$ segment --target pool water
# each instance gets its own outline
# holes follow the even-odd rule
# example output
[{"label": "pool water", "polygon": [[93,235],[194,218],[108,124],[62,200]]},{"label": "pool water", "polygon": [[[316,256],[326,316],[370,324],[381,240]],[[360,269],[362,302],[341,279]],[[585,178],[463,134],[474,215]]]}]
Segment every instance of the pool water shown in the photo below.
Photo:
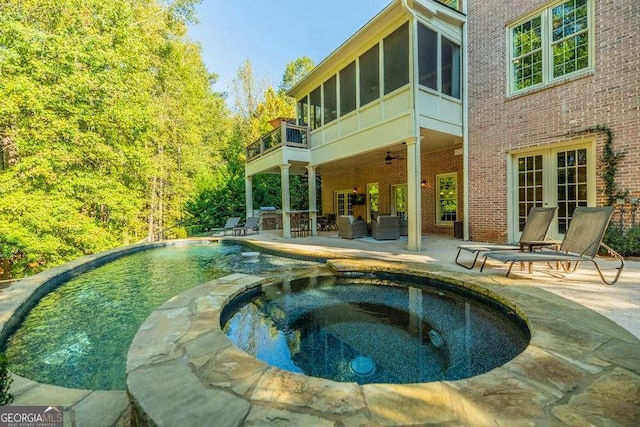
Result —
[{"label": "pool water", "polygon": [[247,250],[239,245],[212,243],[208,244],[188,244],[148,250],[121,258],[84,273],[61,285],[40,300],[5,344],[10,371],[40,382],[73,388],[111,390],[125,390],[126,356],[131,342],[139,327],[154,309],[172,297],[196,285],[236,272],[256,274],[311,266],[315,263],[261,254],[256,262],[249,262],[240,254]]},{"label": "pool water", "polygon": [[415,286],[411,281],[371,278],[343,278],[328,276],[317,278],[302,279],[268,287],[247,302],[232,304],[223,314],[223,329],[234,344],[267,363],[285,370],[342,382],[399,384],[462,379],[483,373],[503,364],[524,350],[530,339],[528,330],[522,321],[509,312],[453,290],[450,285],[433,283],[429,286]]}]

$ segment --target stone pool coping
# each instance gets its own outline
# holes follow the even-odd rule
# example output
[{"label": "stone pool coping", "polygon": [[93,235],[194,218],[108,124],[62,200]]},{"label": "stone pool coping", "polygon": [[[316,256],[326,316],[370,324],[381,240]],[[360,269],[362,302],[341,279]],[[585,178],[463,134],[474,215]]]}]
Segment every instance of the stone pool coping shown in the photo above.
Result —
[{"label": "stone pool coping", "polygon": [[263,277],[234,274],[193,288],[173,298],[152,313],[139,330],[129,351],[127,362],[127,387],[132,407],[132,425],[212,425],[221,426],[288,425],[332,426],[445,424],[450,425],[634,425],[640,417],[640,340],[610,320],[585,307],[538,288],[505,278],[475,276],[417,263],[345,259],[326,261],[337,274],[353,271],[386,271],[442,280],[491,296],[514,310],[526,320],[531,332],[531,342],[524,352],[501,367],[469,379],[405,385],[340,383],[287,372],[263,363],[234,346],[220,328],[220,316],[224,305],[246,290],[267,284]]}]

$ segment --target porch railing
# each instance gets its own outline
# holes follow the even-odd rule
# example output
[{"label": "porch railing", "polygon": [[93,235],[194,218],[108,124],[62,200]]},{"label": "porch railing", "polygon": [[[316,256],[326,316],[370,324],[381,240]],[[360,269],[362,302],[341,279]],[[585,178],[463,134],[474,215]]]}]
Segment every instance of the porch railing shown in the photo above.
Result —
[{"label": "porch railing", "polygon": [[246,161],[249,162],[266,154],[278,148],[283,146],[303,148],[309,148],[309,128],[306,126],[299,126],[284,122],[281,125],[262,137],[257,141],[246,147]]}]

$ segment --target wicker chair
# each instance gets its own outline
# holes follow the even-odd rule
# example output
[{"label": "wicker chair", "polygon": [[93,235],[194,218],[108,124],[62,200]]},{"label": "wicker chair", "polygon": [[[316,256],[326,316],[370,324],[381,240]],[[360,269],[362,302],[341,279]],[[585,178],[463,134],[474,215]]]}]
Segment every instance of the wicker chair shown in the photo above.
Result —
[{"label": "wicker chair", "polygon": [[367,224],[365,221],[356,219],[352,216],[341,216],[337,218],[338,236],[342,238],[351,239],[367,236]]},{"label": "wicker chair", "polygon": [[387,216],[379,215],[371,224],[372,235],[375,239],[380,240],[392,240],[400,238],[400,224],[398,216]]}]

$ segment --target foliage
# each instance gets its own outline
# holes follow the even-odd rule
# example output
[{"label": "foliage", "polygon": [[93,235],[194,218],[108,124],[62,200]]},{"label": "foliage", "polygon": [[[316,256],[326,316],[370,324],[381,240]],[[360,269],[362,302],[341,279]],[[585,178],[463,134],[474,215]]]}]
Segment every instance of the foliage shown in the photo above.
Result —
[{"label": "foliage", "polygon": [[620,190],[615,180],[620,160],[624,157],[624,153],[620,152],[616,152],[613,148],[613,144],[614,134],[611,128],[605,125],[599,125],[569,133],[570,136],[598,133],[604,133],[606,137],[601,158],[599,167],[600,171],[600,176],[604,183],[604,187],[601,191],[607,197],[607,205],[611,205],[615,204],[617,199],[624,198],[628,194],[628,190]]},{"label": "foliage", "polygon": [[309,72],[315,67],[313,61],[310,57],[303,56],[287,64],[283,76],[282,81],[279,87],[279,95],[285,95],[288,90],[289,90]]},{"label": "foliage", "polygon": [[185,39],[187,19],[194,17],[194,0],[132,2],[128,0],[101,1],[97,0],[4,0],[0,6],[0,110],[0,136],[3,160],[0,164],[0,256],[9,262],[14,277],[28,275],[79,256],[161,234],[163,229],[175,229],[182,219],[182,205],[194,189],[194,180],[204,170],[215,169],[218,164],[217,145],[227,134],[227,114],[223,98],[211,91],[212,76],[203,66],[199,46]]},{"label": "foliage", "polygon": [[[222,145],[221,154],[224,166],[220,167],[212,173],[203,174],[199,179],[195,194],[185,204],[186,217],[185,224],[195,228],[209,229],[223,226],[228,217],[235,216],[246,217],[246,210],[244,164],[245,166],[245,146],[273,129],[268,121],[278,117],[295,117],[294,106],[284,94],[278,93],[271,87],[267,87],[263,93],[259,92],[261,85],[257,83],[262,80],[254,76],[251,63],[248,59],[239,68],[233,84],[233,94],[236,104],[236,113],[231,123],[230,138]],[[280,174],[258,174],[252,178],[252,192],[254,209],[264,206],[282,207]],[[300,177],[292,176],[289,183],[292,209],[308,209],[307,188]]]},{"label": "foliage", "polygon": [[606,138],[601,159],[601,163],[600,174],[605,186],[603,191],[607,198],[607,205],[613,205],[617,199],[626,197],[629,191],[619,191],[615,178],[618,168],[618,164],[624,156],[624,153],[615,152],[613,149],[613,131],[608,127],[601,125],[595,127],[595,130],[606,134]]},{"label": "foliage", "polygon": [[[222,226],[228,217],[235,216],[246,217],[246,211],[244,167],[245,163],[245,147],[273,129],[269,123],[273,118],[295,116],[294,103],[282,91],[276,92],[270,85],[263,89],[263,79],[255,77],[250,60],[245,60],[238,69],[236,77],[233,82],[233,93],[236,113],[231,122],[231,136],[220,151],[224,166],[211,173],[202,175],[196,192],[185,206],[187,217],[184,223],[190,226],[200,226],[207,229]],[[258,174],[252,178],[253,205],[256,210],[261,206],[273,206],[281,208],[281,179],[279,174]],[[292,209],[308,209],[308,194],[306,184],[301,177],[290,176],[290,185],[291,205]],[[287,66],[287,71],[297,68],[291,64],[300,63],[299,67],[306,67],[310,62],[309,58],[295,61]],[[288,76],[286,71],[282,81],[293,81],[294,76]]]},{"label": "foliage", "polygon": [[640,256],[640,225],[634,225],[625,229],[621,229],[620,227],[611,225],[608,229],[603,240],[604,243],[612,248],[622,256],[633,256],[637,257]]},{"label": "foliage", "polygon": [[8,362],[4,353],[0,353],[0,406],[4,406],[9,404],[13,402],[14,396],[9,392],[10,386],[13,381],[8,370]]}]

